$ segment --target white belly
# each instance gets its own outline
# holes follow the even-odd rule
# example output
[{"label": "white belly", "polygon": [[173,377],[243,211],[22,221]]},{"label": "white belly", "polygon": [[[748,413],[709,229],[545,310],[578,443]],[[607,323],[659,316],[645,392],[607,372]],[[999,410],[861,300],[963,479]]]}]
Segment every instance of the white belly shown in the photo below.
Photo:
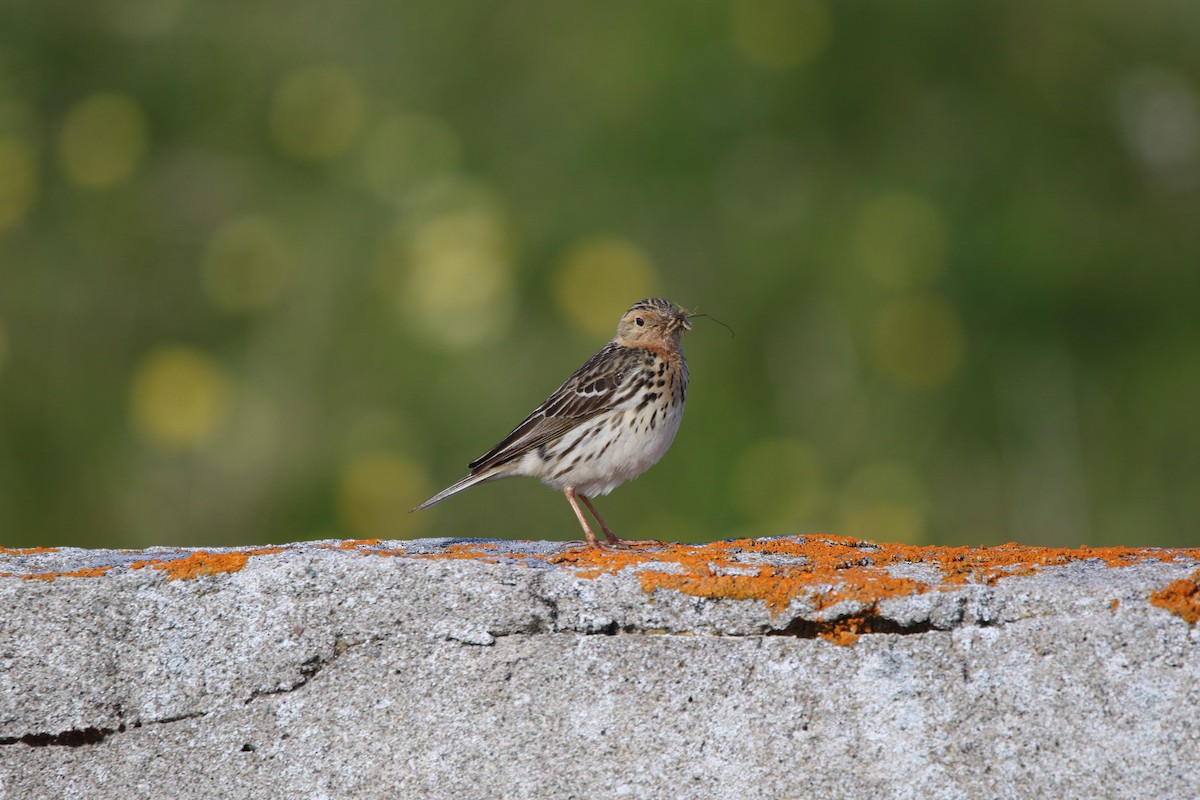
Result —
[{"label": "white belly", "polygon": [[[679,428],[683,411],[683,403],[677,403],[668,410],[659,413],[652,428],[647,415],[636,415],[632,409],[616,411],[595,420],[596,425],[585,425],[565,435],[546,451],[549,457],[535,450],[522,457],[519,473],[539,478],[548,485],[560,490],[569,487],[586,496],[605,495],[625,481],[637,477],[659,461],[668,450]],[[555,458],[556,453],[566,453],[560,460]]]}]

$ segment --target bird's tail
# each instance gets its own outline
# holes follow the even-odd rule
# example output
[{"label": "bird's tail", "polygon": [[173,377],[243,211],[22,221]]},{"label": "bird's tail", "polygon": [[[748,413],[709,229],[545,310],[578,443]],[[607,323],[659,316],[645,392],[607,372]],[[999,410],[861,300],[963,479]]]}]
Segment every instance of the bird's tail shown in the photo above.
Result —
[{"label": "bird's tail", "polygon": [[479,473],[475,473],[467,476],[439,492],[424,502],[412,509],[413,512],[421,510],[440,502],[451,496],[475,485],[504,477],[493,470],[488,470]]}]

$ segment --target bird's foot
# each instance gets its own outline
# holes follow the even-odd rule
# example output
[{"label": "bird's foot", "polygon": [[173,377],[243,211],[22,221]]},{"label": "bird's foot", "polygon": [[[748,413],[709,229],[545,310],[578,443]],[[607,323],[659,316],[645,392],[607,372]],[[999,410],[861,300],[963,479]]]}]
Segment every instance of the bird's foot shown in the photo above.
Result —
[{"label": "bird's foot", "polygon": [[625,551],[642,546],[666,546],[668,543],[653,539],[641,540],[626,540],[614,536],[605,540],[595,539],[591,541],[573,541],[568,543],[565,552],[576,551],[599,550],[603,552],[618,552]]},{"label": "bird's foot", "polygon": [[659,540],[650,539],[638,540],[623,539],[618,537],[610,532],[606,531],[607,539],[602,549],[607,548],[623,550],[641,546],[662,546],[667,544]]}]

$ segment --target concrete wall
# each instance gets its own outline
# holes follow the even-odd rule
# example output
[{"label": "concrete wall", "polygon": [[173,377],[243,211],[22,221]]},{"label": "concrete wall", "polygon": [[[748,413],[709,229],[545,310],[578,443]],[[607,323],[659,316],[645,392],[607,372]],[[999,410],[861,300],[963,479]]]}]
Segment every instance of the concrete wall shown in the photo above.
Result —
[{"label": "concrete wall", "polygon": [[0,551],[0,798],[676,798],[870,798],[1193,797],[1200,795],[1200,661],[1198,551],[917,548],[812,537],[723,543],[609,555],[529,542],[329,542],[219,551]]}]

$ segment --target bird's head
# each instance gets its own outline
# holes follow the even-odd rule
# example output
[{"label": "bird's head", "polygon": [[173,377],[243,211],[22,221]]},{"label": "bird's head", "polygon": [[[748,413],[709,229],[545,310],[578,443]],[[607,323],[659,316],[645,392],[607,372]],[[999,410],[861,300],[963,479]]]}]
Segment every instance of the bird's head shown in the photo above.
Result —
[{"label": "bird's head", "polygon": [[682,333],[691,329],[688,311],[666,300],[659,298],[649,298],[634,304],[623,316],[618,326],[615,341],[619,344],[631,347],[654,347],[677,346]]}]

